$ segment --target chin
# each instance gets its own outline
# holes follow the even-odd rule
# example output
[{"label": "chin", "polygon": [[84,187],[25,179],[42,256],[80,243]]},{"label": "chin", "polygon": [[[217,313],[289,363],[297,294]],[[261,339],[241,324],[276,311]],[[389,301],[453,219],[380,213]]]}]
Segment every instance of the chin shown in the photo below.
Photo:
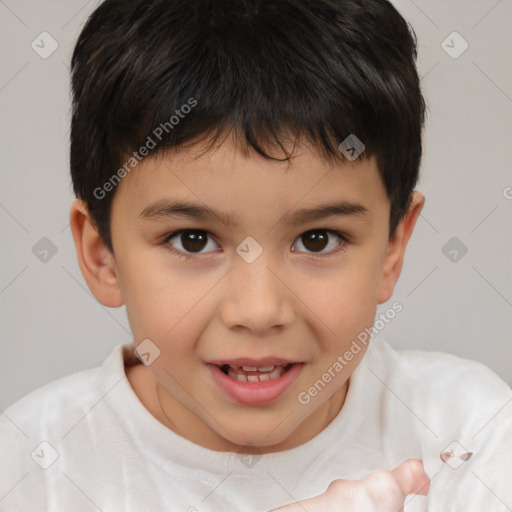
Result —
[{"label": "chin", "polygon": [[236,430],[230,429],[230,436],[228,437],[224,434],[226,440],[240,447],[238,451],[245,451],[255,453],[269,451],[277,451],[281,450],[280,446],[288,439],[294,430],[288,427],[285,432],[281,429],[275,429],[276,425],[279,425],[279,420],[274,423],[263,422],[258,425],[253,422],[240,422],[237,426]]},{"label": "chin", "polygon": [[274,452],[283,450],[282,443],[287,439],[281,439],[273,440],[262,436],[260,437],[234,439],[230,441],[237,445],[236,451],[242,453],[260,454]]}]

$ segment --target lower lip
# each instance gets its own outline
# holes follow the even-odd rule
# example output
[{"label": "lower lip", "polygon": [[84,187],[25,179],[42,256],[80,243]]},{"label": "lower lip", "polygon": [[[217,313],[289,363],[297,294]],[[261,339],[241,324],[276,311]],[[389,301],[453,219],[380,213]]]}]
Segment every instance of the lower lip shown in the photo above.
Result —
[{"label": "lower lip", "polygon": [[291,368],[276,379],[268,381],[248,382],[242,382],[234,379],[225,374],[217,365],[207,364],[213,379],[217,384],[230,399],[240,404],[245,405],[256,406],[269,404],[277,401],[289,388],[298,377],[302,369],[303,363],[294,363]]}]

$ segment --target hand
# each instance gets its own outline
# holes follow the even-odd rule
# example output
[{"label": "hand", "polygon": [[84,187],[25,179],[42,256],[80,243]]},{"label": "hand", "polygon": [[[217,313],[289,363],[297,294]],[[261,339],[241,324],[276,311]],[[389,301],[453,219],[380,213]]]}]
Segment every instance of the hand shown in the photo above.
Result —
[{"label": "hand", "polygon": [[331,483],[325,493],[313,498],[309,499],[277,509],[273,512],[316,512],[397,512],[403,509],[405,497],[410,494],[416,494],[427,495],[430,487],[430,480],[424,471],[422,461],[410,459],[400,465],[392,471],[377,471],[358,481],[336,480]]}]

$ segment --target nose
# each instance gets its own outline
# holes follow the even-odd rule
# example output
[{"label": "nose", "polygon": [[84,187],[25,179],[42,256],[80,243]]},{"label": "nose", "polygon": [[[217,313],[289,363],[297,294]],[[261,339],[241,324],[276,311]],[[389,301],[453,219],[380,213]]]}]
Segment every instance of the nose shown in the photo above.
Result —
[{"label": "nose", "polygon": [[221,318],[228,329],[247,330],[256,335],[267,334],[271,330],[283,330],[293,322],[295,316],[293,304],[293,294],[286,282],[285,272],[276,263],[265,257],[265,251],[254,262],[248,263],[241,258],[236,261],[232,270],[227,276],[225,292],[221,310]]}]

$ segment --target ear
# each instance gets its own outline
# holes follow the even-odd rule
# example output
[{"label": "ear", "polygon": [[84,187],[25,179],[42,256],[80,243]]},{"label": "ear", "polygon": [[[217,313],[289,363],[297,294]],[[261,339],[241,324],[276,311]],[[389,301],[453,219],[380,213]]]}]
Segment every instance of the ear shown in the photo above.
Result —
[{"label": "ear", "polygon": [[80,268],[89,288],[98,301],[105,306],[114,308],[123,305],[123,300],[118,280],[114,256],[108,249],[101,238],[85,204],[82,200],[75,200],[71,206],[70,217],[70,223]]},{"label": "ear", "polygon": [[377,297],[377,303],[380,304],[385,302],[391,298],[394,287],[400,275],[404,258],[405,250],[415,225],[424,205],[425,199],[421,193],[414,191],[410,206],[407,212],[396,228],[395,234],[389,242],[383,264],[380,286]]}]

